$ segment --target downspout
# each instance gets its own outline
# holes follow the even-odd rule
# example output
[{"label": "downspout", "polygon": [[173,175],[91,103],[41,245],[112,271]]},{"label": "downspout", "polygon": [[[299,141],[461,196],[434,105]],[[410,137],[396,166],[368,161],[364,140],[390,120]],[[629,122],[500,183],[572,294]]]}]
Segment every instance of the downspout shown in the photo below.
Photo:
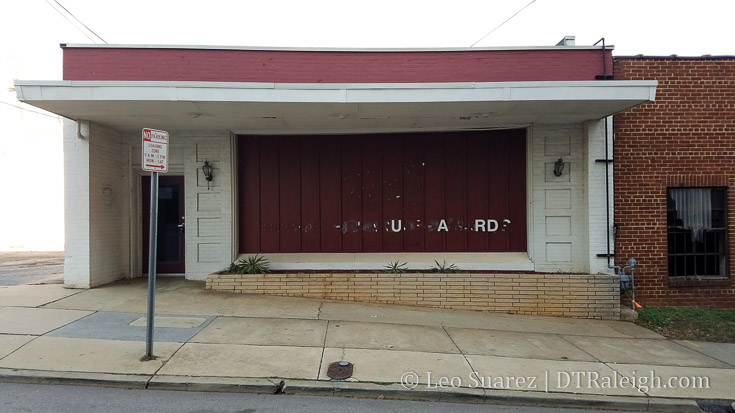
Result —
[{"label": "downspout", "polygon": [[612,269],[610,262],[611,255],[610,242],[610,205],[609,170],[610,161],[609,154],[608,120],[606,116],[604,121],[605,145],[605,177],[606,199],[606,243],[607,249],[606,253],[607,259],[607,267]]},{"label": "downspout", "polygon": [[[611,256],[610,233],[610,200],[609,169],[609,165],[611,161],[609,155],[609,142],[608,121],[609,117],[604,117],[604,124],[605,146],[605,157],[603,161],[605,165],[606,213],[606,249],[607,267],[610,269],[614,269],[610,261]],[[594,44],[593,47],[602,41],[602,64],[603,72],[601,80],[608,80],[606,61],[606,47],[605,38],[603,37]],[[598,80],[601,77],[597,76]]]},{"label": "downspout", "polygon": [[[609,142],[608,121],[610,117],[606,116],[604,120],[605,150],[605,157],[603,161],[605,165],[606,215],[606,243],[607,249],[606,253],[607,263],[607,268],[614,270],[615,274],[619,276],[621,292],[629,288],[632,293],[632,307],[634,311],[638,305],[635,299],[634,268],[637,263],[636,259],[632,258],[628,260],[628,266],[623,267],[619,266],[611,265],[610,259],[612,255],[610,248],[610,232],[611,228],[610,221],[610,194],[609,171],[609,166],[613,161],[609,156]],[[613,76],[608,77],[606,61],[606,48],[605,39],[604,37],[599,40],[593,46],[602,42],[602,60],[603,72],[602,76],[595,76],[599,80],[611,80]],[[617,240],[617,225],[613,224],[615,227],[615,240]],[[630,269],[631,274],[628,277],[625,270]]]}]

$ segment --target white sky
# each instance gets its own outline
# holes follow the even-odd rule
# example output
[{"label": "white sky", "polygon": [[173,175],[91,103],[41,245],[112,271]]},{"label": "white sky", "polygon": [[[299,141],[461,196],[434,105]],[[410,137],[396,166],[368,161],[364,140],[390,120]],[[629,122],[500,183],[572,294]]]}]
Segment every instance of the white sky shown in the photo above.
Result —
[{"label": "white sky", "polygon": [[[468,47],[531,1],[529,0],[390,0],[353,1],[345,0],[213,0],[201,1],[177,0],[58,0],[61,4],[110,44],[168,44],[315,47]],[[60,43],[92,43],[44,0],[3,0],[0,9],[4,21],[0,25],[0,117],[4,133],[0,134],[0,175],[5,180],[0,196],[0,249],[63,249],[63,159],[60,120],[11,107],[5,103],[23,106],[15,98],[12,80],[60,80],[62,67]],[[537,0],[476,46],[522,46],[553,45],[566,35],[576,35],[576,45],[591,45],[602,37],[615,46],[614,55],[735,55],[733,23],[735,0],[618,0],[613,2],[596,0]]]}]

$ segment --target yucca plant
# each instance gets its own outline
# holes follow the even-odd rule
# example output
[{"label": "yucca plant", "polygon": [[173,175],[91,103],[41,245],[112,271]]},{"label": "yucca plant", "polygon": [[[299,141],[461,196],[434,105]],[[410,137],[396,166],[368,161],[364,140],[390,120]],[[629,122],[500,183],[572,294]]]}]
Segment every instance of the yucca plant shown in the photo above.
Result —
[{"label": "yucca plant", "polygon": [[242,274],[262,274],[269,273],[269,261],[264,257],[257,254],[254,256],[250,256],[236,261],[231,264],[228,270],[229,273]]},{"label": "yucca plant", "polygon": [[435,259],[435,266],[430,267],[430,271],[436,273],[455,273],[461,270],[453,263],[448,265],[444,259],[441,264]]},{"label": "yucca plant", "polygon": [[396,262],[391,262],[383,267],[387,268],[386,269],[385,272],[388,273],[397,274],[401,274],[406,272],[407,262],[400,263],[402,262],[399,261],[394,261]]}]

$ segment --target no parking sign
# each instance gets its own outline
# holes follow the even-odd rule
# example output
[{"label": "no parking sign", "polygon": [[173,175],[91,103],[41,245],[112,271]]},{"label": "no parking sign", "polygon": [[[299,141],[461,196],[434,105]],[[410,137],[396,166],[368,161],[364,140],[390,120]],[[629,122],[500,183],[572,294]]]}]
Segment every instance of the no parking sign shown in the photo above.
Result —
[{"label": "no parking sign", "polygon": [[165,131],[146,128],[142,130],[143,145],[142,146],[142,168],[144,171],[157,172],[162,172],[164,173],[168,171],[168,150],[169,134]]}]

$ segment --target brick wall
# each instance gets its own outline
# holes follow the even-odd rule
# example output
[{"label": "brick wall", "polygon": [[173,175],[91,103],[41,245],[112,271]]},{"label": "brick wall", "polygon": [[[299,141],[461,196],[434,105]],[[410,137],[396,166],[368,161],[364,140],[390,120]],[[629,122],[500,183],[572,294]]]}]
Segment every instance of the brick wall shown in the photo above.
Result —
[{"label": "brick wall", "polygon": [[[735,308],[735,285],[732,278],[735,268],[733,253],[735,239],[735,58],[616,58],[614,62],[615,80],[659,80],[656,101],[641,105],[615,116],[614,125],[615,199],[616,223],[620,226],[617,237],[617,264],[624,264],[630,257],[638,259],[636,270],[636,298],[642,305]],[[673,186],[728,186],[728,215],[730,259],[729,278],[724,280],[682,281],[670,280],[667,275],[666,188]]]},{"label": "brick wall", "polygon": [[[469,82],[571,80],[595,80],[595,76],[603,74],[601,49],[577,49],[551,48],[532,50],[397,51],[388,52],[372,51],[323,51],[211,49],[155,48],[75,47],[64,47],[63,80],[99,80],[188,81],[304,83],[404,83],[427,82]],[[609,68],[611,51],[607,50]]]},{"label": "brick wall", "polygon": [[379,303],[466,310],[479,310],[519,314],[604,319],[619,319],[620,308],[618,280],[616,276],[603,275],[549,274],[505,274],[483,273],[461,274],[424,274],[346,273],[342,274],[308,273],[240,275],[236,274],[212,274],[207,277],[206,289],[231,292]]},{"label": "brick wall", "polygon": [[129,234],[129,215],[127,211],[129,200],[128,152],[118,132],[97,124],[85,124],[82,130],[86,139],[77,138],[76,122],[65,119],[64,128],[65,219],[65,256],[64,281],[66,286],[74,288],[89,288],[108,283],[129,276],[130,241]]},{"label": "brick wall", "polygon": [[106,284],[129,276],[129,268],[130,248],[128,207],[129,203],[128,171],[128,149],[122,144],[120,132],[92,123],[90,127],[89,148],[89,192],[90,230],[89,234],[90,252],[90,287]]}]

